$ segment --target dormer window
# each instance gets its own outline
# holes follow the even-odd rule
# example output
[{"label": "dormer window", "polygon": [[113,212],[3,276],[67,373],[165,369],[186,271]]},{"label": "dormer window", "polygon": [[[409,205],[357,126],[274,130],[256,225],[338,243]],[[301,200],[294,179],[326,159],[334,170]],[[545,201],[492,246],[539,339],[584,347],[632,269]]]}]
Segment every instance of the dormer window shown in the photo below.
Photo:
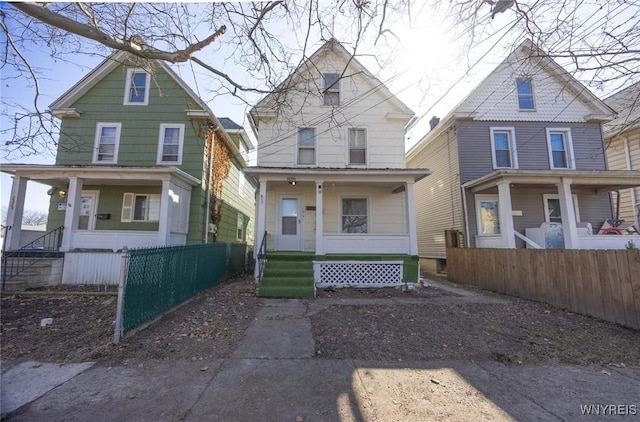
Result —
[{"label": "dormer window", "polygon": [[532,81],[531,79],[526,79],[522,78],[516,80],[518,98],[519,110],[535,110],[534,98],[533,94]]},{"label": "dormer window", "polygon": [[124,105],[147,105],[149,92],[150,76],[146,71],[139,69],[127,69],[127,77],[125,91]]},{"label": "dormer window", "polygon": [[331,105],[331,106],[340,104],[340,74],[336,73],[327,73],[323,75],[324,77],[324,105]]}]

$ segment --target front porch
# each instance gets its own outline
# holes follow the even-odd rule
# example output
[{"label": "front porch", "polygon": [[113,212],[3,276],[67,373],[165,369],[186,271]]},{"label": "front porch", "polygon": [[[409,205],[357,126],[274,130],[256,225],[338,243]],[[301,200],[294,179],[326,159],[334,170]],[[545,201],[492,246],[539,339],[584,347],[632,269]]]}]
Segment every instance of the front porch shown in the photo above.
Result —
[{"label": "front porch", "polygon": [[59,251],[90,250],[117,251],[124,248],[185,244],[189,229],[189,217],[192,188],[200,184],[199,180],[174,167],[57,166],[53,165],[4,165],[1,171],[14,175],[7,215],[7,225],[13,228],[6,233],[5,250],[18,250],[27,243],[19,224],[22,219],[27,182],[31,180],[50,186],[48,201],[50,205],[47,228],[51,230],[57,227],[64,227]]},{"label": "front porch", "polygon": [[630,247],[640,247],[640,236],[634,227],[628,223],[612,229],[612,222],[615,226],[615,212],[610,192],[640,185],[640,171],[544,171],[500,170],[462,185],[467,225],[467,246],[483,248],[584,249],[624,249]]},{"label": "front porch", "polygon": [[[382,285],[417,280],[417,243],[413,184],[429,173],[425,170],[309,169],[290,169],[251,168],[246,171],[259,179],[257,198],[257,231],[260,235],[256,247],[256,257],[263,239],[266,252],[306,252],[314,255],[314,280],[317,285]],[[260,276],[257,265],[256,278]]]}]

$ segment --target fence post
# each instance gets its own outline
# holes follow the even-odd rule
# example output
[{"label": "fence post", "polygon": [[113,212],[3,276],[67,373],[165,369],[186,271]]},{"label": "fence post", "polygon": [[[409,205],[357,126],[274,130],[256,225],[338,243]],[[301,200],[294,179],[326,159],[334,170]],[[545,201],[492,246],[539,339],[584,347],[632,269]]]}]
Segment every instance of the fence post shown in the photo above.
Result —
[{"label": "fence post", "polygon": [[118,344],[120,340],[122,332],[124,303],[124,287],[125,281],[127,274],[127,263],[129,255],[128,247],[124,246],[122,251],[121,258],[120,270],[118,288],[118,297],[117,304],[115,328],[114,337],[114,343]]}]

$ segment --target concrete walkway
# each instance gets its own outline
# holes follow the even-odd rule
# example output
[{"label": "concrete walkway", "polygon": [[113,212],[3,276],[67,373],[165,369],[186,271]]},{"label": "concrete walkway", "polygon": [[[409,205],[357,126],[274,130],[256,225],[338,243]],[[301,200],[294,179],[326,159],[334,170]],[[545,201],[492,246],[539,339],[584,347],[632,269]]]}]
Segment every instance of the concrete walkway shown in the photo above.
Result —
[{"label": "concrete walkway", "polygon": [[[638,420],[640,413],[640,368],[560,366],[507,366],[494,362],[440,361],[372,361],[316,359],[310,316],[332,304],[360,304],[359,300],[316,299],[312,300],[267,300],[231,358],[206,362],[159,362],[132,367],[106,367],[98,365],[73,371],[66,381],[52,384],[48,392],[10,415],[8,421],[102,421],[125,420],[149,421],[384,421],[473,420]],[[46,378],[45,373],[27,364],[2,371],[3,398],[14,394],[16,376],[33,379]],[[463,290],[466,301],[500,300]],[[600,416],[581,416],[587,410]]]}]

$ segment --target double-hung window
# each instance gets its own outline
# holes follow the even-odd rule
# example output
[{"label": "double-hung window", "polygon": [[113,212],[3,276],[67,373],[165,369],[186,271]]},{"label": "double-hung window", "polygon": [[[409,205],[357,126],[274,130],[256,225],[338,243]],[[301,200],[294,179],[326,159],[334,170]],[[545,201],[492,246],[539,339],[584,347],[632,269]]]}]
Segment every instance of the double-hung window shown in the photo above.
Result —
[{"label": "double-hung window", "polygon": [[360,129],[351,128],[349,131],[349,165],[356,164],[366,164],[366,150],[367,144],[366,137],[366,133],[365,129]]},{"label": "double-hung window", "polygon": [[161,195],[157,194],[147,194],[125,193],[124,192],[121,216],[121,222],[155,222],[159,221]]},{"label": "double-hung window", "polygon": [[515,137],[515,132],[513,128],[492,128],[490,129],[492,152],[493,168],[518,168]]},{"label": "double-hung window", "polygon": [[342,233],[368,233],[368,213],[367,198],[342,198]]},{"label": "double-hung window", "polygon": [[127,69],[127,75],[124,98],[124,105],[147,105],[148,103],[150,79],[149,73],[140,69],[132,69]]},{"label": "double-hung window", "polygon": [[300,128],[298,131],[298,155],[297,160],[298,164],[302,164],[309,165],[315,164],[315,147],[316,149],[315,128]]},{"label": "double-hung window", "polygon": [[[561,212],[559,195],[555,194],[543,194],[543,198],[545,217],[545,222],[553,222],[562,223],[562,216]],[[580,222],[580,217],[578,205],[578,199],[576,194],[573,194],[572,197],[574,209],[575,220]]]},{"label": "double-hung window", "polygon": [[478,226],[478,235],[495,235],[500,234],[499,211],[499,202],[498,195],[490,195],[479,194],[475,195],[477,220]]},{"label": "double-hung window", "polygon": [[530,79],[520,78],[516,80],[519,109],[522,110],[535,110],[535,105],[533,91],[532,80]]},{"label": "double-hung window", "polygon": [[157,164],[181,164],[182,160],[182,156],[185,124],[161,124],[160,129]]},{"label": "double-hung window", "polygon": [[121,128],[121,123],[97,123],[94,147],[94,151],[92,161],[94,163],[102,163],[113,164],[117,163],[117,160],[119,144]]},{"label": "double-hung window", "polygon": [[550,167],[552,169],[575,169],[575,163],[573,153],[571,134],[570,129],[548,129],[546,130],[547,134],[547,138]]},{"label": "double-hung window", "polygon": [[244,215],[242,214],[238,214],[237,217],[237,241],[241,241],[240,242],[244,241]]},{"label": "double-hung window", "polygon": [[323,75],[324,83],[324,105],[331,105],[331,106],[340,104],[340,74],[336,73],[326,73]]}]

